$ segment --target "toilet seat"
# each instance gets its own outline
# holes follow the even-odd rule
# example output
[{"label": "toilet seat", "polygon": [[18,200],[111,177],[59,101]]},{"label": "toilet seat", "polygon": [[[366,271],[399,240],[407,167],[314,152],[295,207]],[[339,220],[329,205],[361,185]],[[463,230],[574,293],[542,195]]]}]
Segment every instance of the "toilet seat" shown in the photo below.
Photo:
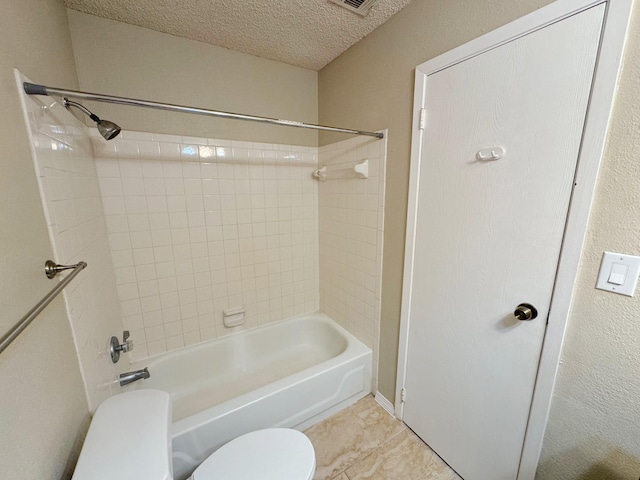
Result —
[{"label": "toilet seat", "polygon": [[282,428],[271,428],[251,432],[234,439],[213,453],[196,469],[191,478],[195,480],[312,480],[316,465],[314,449],[308,438],[300,432],[295,430]]}]

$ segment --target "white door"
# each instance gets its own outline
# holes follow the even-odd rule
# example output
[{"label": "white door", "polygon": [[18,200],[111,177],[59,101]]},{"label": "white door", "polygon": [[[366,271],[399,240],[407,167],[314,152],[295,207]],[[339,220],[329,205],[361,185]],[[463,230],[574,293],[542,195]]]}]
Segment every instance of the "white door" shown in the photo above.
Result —
[{"label": "white door", "polygon": [[[426,86],[427,121],[423,138],[417,206],[417,218],[405,386],[404,421],[466,480],[512,480],[516,479],[574,177],[605,8],[602,4],[428,76]],[[522,303],[534,305],[539,315],[531,321],[517,320],[512,312]],[[498,160],[479,160],[477,151],[504,147],[504,157]]]}]

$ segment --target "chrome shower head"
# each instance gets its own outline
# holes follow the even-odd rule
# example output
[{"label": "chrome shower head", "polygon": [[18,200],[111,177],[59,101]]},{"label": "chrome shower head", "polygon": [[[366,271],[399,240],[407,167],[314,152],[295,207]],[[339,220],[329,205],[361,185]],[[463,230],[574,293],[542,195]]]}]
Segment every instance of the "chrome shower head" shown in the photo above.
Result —
[{"label": "chrome shower head", "polygon": [[67,108],[72,106],[80,110],[91,118],[95,123],[96,121],[98,131],[105,140],[110,140],[116,137],[121,132],[121,128],[116,124],[108,120],[102,120],[82,105],[63,97],[63,105]]},{"label": "chrome shower head", "polygon": [[108,120],[99,120],[97,123],[97,128],[99,132],[106,140],[110,140],[114,138],[121,132],[121,128],[116,124]]}]

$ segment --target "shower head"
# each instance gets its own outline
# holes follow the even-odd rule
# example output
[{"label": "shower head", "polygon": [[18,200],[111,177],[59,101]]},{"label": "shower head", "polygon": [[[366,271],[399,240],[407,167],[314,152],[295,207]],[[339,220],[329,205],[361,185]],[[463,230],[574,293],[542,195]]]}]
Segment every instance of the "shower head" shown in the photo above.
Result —
[{"label": "shower head", "polygon": [[97,128],[99,132],[106,140],[110,140],[114,138],[121,132],[121,128],[116,124],[108,120],[99,120],[97,123]]},{"label": "shower head", "polygon": [[121,128],[116,124],[108,120],[102,120],[82,105],[63,97],[63,105],[67,108],[73,106],[89,116],[95,123],[96,121],[98,131],[105,140],[110,140],[116,137],[121,132]]}]

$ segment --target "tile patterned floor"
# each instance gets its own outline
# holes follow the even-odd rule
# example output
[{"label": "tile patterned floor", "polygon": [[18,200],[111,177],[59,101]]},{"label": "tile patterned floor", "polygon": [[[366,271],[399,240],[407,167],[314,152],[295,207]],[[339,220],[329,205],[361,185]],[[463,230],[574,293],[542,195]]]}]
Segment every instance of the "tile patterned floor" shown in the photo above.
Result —
[{"label": "tile patterned floor", "polygon": [[317,465],[314,480],[462,480],[438,456],[401,422],[395,419],[382,409],[372,397],[368,396],[355,404],[306,430],[305,434],[310,438],[315,448]]}]

